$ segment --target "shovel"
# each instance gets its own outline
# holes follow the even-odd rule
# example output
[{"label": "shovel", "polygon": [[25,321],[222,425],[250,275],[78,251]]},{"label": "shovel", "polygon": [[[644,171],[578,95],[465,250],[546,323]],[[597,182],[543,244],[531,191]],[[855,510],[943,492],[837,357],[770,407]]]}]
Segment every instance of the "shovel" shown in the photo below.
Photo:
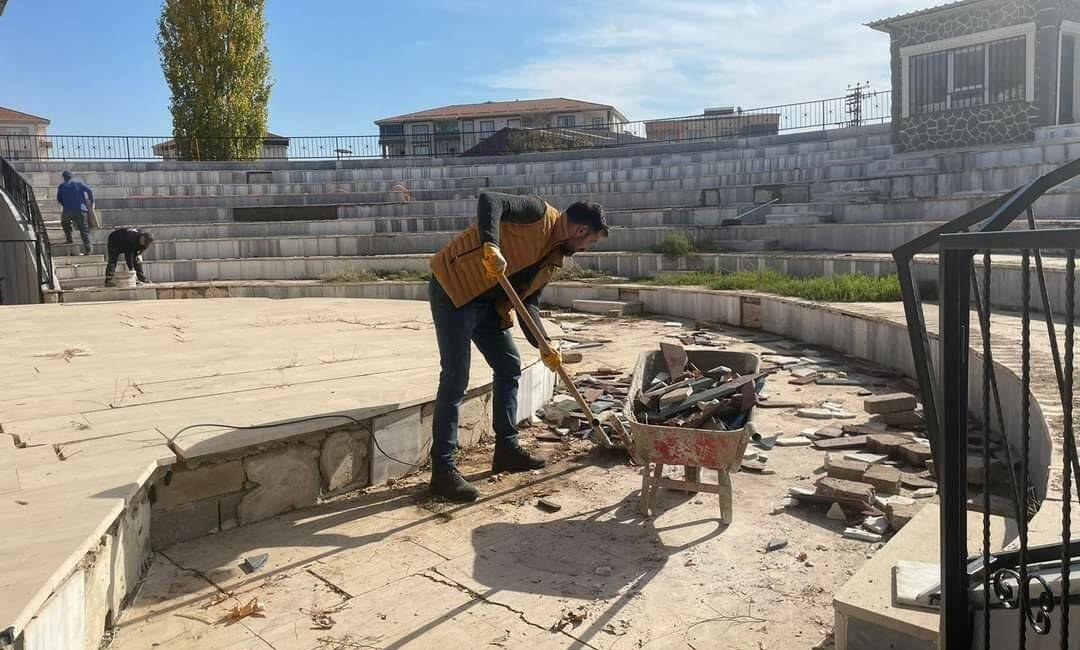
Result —
[{"label": "shovel", "polygon": [[[538,344],[542,353],[550,354],[552,348],[504,273],[499,273],[498,282],[512,303],[520,318]],[[564,366],[560,364],[558,374],[571,395],[576,401],[602,445],[606,447],[613,447],[612,442],[601,426],[601,419],[592,413],[588,403],[581,394]]]}]

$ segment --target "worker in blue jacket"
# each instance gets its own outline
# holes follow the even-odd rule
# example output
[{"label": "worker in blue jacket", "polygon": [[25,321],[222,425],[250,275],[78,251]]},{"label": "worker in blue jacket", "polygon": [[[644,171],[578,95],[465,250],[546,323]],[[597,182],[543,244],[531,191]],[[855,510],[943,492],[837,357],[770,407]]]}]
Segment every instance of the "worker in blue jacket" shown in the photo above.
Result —
[{"label": "worker in blue jacket", "polygon": [[62,172],[63,181],[58,187],[56,198],[62,207],[62,227],[64,231],[66,243],[73,244],[73,222],[77,225],[81,237],[83,249],[80,255],[87,255],[91,252],[90,229],[88,218],[88,213],[94,199],[92,190],[81,182],[73,179],[72,172],[66,170]]}]

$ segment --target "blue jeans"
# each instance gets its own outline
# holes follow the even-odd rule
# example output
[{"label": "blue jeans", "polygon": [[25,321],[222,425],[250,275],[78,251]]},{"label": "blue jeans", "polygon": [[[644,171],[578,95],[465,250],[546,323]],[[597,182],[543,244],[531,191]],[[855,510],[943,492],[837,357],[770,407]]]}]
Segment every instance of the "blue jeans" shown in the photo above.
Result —
[{"label": "blue jeans", "polygon": [[501,320],[493,302],[473,301],[457,309],[434,276],[429,283],[429,298],[441,361],[441,374],[434,408],[432,432],[433,440],[431,452],[433,471],[447,471],[455,466],[454,456],[457,445],[459,413],[469,379],[470,370],[471,342],[475,344],[494,373],[492,405],[493,426],[497,447],[518,445],[518,433],[516,425],[517,394],[521,372],[521,360],[510,331],[502,329]]}]

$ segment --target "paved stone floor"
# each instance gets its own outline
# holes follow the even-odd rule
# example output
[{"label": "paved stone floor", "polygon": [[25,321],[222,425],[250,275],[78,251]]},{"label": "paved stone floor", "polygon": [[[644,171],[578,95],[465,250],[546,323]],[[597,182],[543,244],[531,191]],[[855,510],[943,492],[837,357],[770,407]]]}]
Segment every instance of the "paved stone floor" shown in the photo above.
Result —
[{"label": "paved stone floor", "polygon": [[[434,502],[425,494],[424,474],[315,508],[160,550],[133,606],[124,612],[111,647],[116,650],[152,647],[326,650],[365,648],[737,648],[831,648],[832,596],[875,551],[874,545],[840,538],[845,523],[827,520],[824,509],[801,508],[773,514],[791,484],[813,484],[825,455],[810,448],[774,448],[768,457],[774,475],[736,474],[735,516],[731,526],[720,525],[717,497],[665,491],[656,517],[644,520],[638,513],[639,472],[623,456],[591,450],[587,443],[534,443],[556,461],[544,471],[493,480],[488,471],[490,447],[465,454],[462,467],[482,490],[482,500],[466,507]],[[595,324],[575,334],[613,339],[602,348],[586,350],[581,372],[604,365],[630,369],[638,354],[677,331],[658,320],[628,318]],[[857,387],[794,386],[784,372],[765,385],[771,400],[837,401],[856,414],[862,409]],[[810,354],[848,365],[849,359],[780,339],[756,344],[741,341],[748,333],[730,329],[728,349]],[[757,418],[762,434],[797,434],[803,427],[829,424],[796,418],[791,409],[760,409]],[[227,612],[256,598],[265,608],[264,616],[228,623]],[[265,568],[248,576],[239,567],[244,558],[263,553],[270,556]],[[542,495],[561,504],[561,511],[549,514],[535,505]],[[774,536],[788,540],[788,547],[765,555],[762,549]],[[904,387],[895,382],[873,390],[886,391]]]},{"label": "paved stone floor", "polygon": [[[81,557],[80,549],[97,538],[158,463],[171,464],[175,457],[165,442],[184,426],[206,421],[249,426],[320,413],[386,411],[433,398],[438,370],[436,347],[427,303],[403,301],[306,299],[283,301],[259,299],[225,299],[17,306],[0,309],[0,378],[0,531],[0,625],[12,622],[35,597],[41,600]],[[208,453],[224,432],[206,429],[189,432],[175,441],[184,451]],[[476,367],[471,386],[487,384],[491,377]]]}]

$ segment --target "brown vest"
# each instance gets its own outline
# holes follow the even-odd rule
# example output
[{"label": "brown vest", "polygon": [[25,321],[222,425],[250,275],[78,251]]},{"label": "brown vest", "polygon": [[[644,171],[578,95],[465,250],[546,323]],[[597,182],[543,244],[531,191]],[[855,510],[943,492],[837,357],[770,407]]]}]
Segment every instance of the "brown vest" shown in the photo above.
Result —
[{"label": "brown vest", "polygon": [[[504,221],[500,225],[500,248],[507,262],[507,277],[542,260],[547,260],[528,288],[519,296],[523,299],[544,287],[562,262],[563,257],[560,244],[569,239],[567,218],[556,208],[548,204],[545,215],[534,223],[518,224]],[[483,248],[478,229],[475,224],[462,232],[432,257],[430,265],[433,274],[456,307],[460,308],[497,284],[487,276],[482,264]],[[508,301],[503,301],[497,306],[504,319],[504,325],[508,326],[513,322],[508,318],[512,307]]]}]

